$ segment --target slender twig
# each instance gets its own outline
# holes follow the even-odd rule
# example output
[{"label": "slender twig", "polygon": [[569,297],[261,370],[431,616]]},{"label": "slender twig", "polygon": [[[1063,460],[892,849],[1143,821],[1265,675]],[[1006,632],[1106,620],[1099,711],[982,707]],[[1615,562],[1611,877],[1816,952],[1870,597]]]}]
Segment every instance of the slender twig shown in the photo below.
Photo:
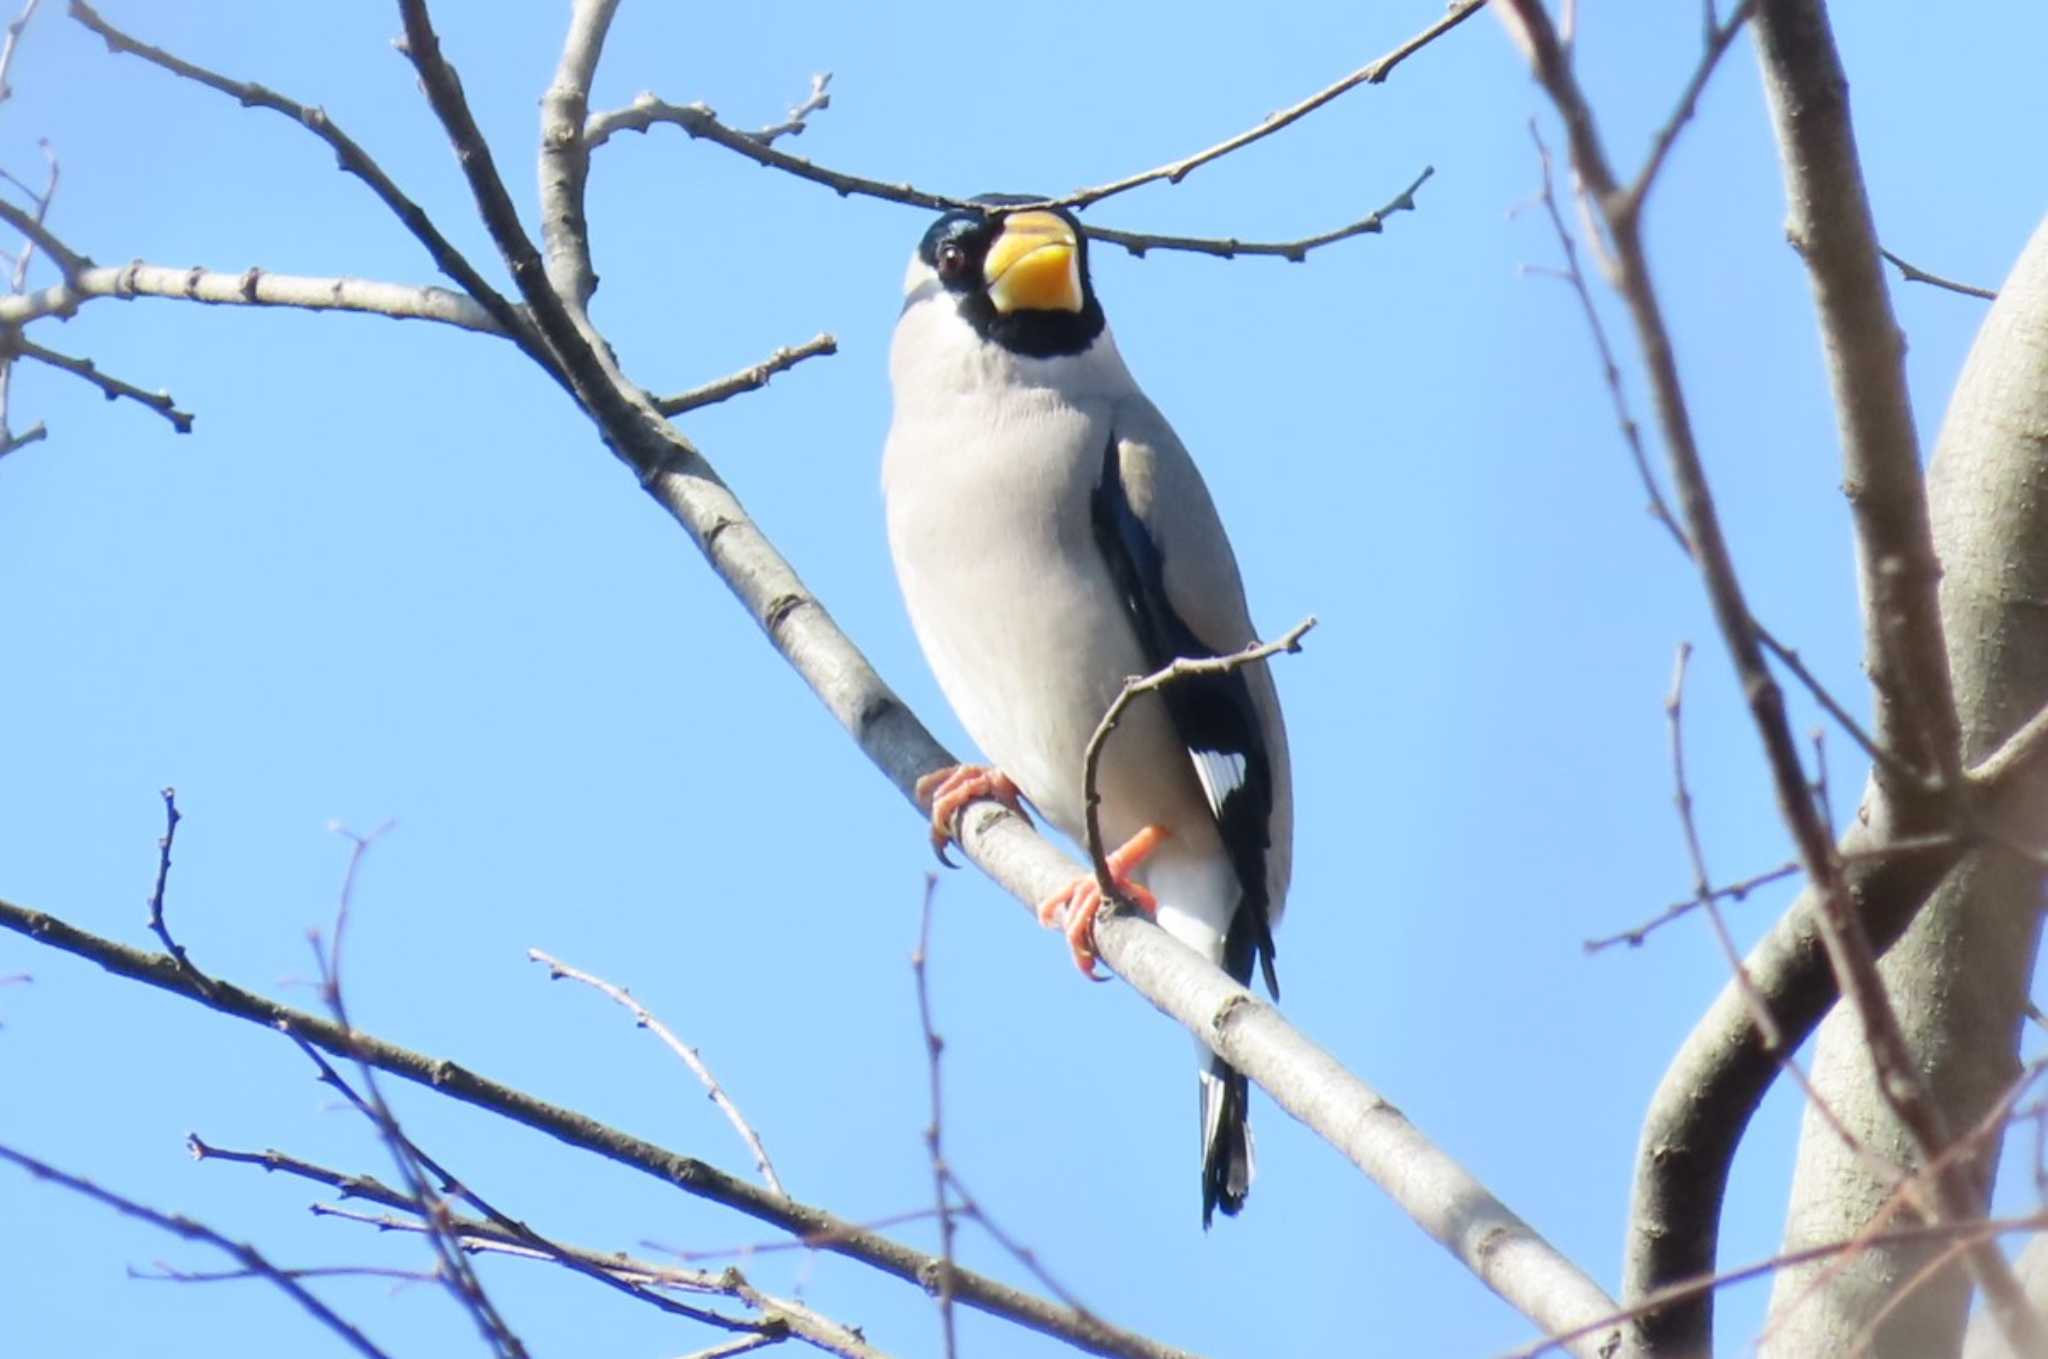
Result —
[{"label": "slender twig", "polygon": [[1127,905],[1110,869],[1099,823],[1098,768],[1103,747],[1131,704],[1138,698],[1188,676],[1226,673],[1282,653],[1298,653],[1303,636],[1317,624],[1313,615],[1302,620],[1273,642],[1255,642],[1234,653],[1204,658],[1178,658],[1153,674],[1129,678],[1100,720],[1084,749],[1083,776],[1085,843],[1105,900]]},{"label": "slender twig", "polygon": [[1752,617],[1751,624],[1760,643],[1783,665],[1787,668],[1822,708],[1874,762],[1886,768],[1901,785],[1933,789],[1935,785],[1932,776],[1915,768],[1893,751],[1878,743],[1855,718],[1809,670],[1796,650],[1784,644],[1759,620]]},{"label": "slender twig", "polygon": [[165,914],[165,899],[176,832],[183,817],[177,807],[175,789],[167,786],[160,791],[166,817],[165,831],[158,841],[159,855],[156,875],[148,902],[148,925],[170,955],[195,978],[204,982],[204,976],[190,961],[187,950],[175,940],[169,929]]},{"label": "slender twig", "polygon": [[797,346],[778,348],[763,362],[718,380],[667,398],[656,399],[653,406],[665,417],[672,417],[764,387],[775,376],[810,358],[837,354],[837,339],[829,333],[822,333],[812,339]]},{"label": "slender twig", "polygon": [[528,957],[547,966],[551,979],[568,979],[582,983],[608,997],[633,1015],[637,1026],[649,1030],[687,1066],[743,1141],[768,1187],[778,1195],[789,1196],[775,1170],[762,1140],[703,1060],[699,1051],[685,1041],[625,989],[600,977],[564,963],[536,947],[528,949]]},{"label": "slender twig", "polygon": [[827,88],[832,78],[831,72],[813,73],[809,92],[805,99],[789,109],[784,121],[758,129],[749,135],[765,146],[784,136],[799,136],[806,130],[810,115],[828,108],[832,102]]},{"label": "slender twig", "polygon": [[1903,281],[1922,283],[1963,295],[1984,300],[1995,300],[1998,293],[1994,290],[1962,282],[1929,272],[1912,264],[1891,251],[1880,247],[1879,254],[1899,270]]},{"label": "slender twig", "polygon": [[11,97],[12,91],[8,78],[22,33],[38,7],[40,0],[28,0],[17,16],[6,25],[4,45],[0,45],[0,103]]},{"label": "slender twig", "polygon": [[357,1353],[368,1359],[387,1359],[386,1353],[284,1271],[273,1265],[253,1246],[232,1240],[204,1224],[181,1215],[163,1213],[6,1146],[0,1144],[0,1159],[13,1163],[37,1178],[57,1185],[189,1241],[202,1242],[230,1256],[254,1274],[269,1281]]},{"label": "slender twig", "polygon": [[739,1338],[692,1352],[680,1359],[726,1359],[782,1342],[783,1337],[757,1334]]},{"label": "slender twig", "polygon": [[[714,111],[704,104],[675,105],[644,93],[626,107],[591,115],[585,125],[585,143],[594,148],[624,130],[644,133],[656,125],[675,125],[692,138],[709,141],[763,165],[829,188],[841,196],[864,196],[919,208],[946,210],[972,206],[970,199],[931,192],[907,183],[889,183],[832,169],[779,150],[721,122]],[[1333,230],[1285,242],[1265,242],[1158,235],[1083,225],[1088,238],[1123,247],[1140,256],[1150,250],[1180,251],[1226,258],[1241,256],[1275,256],[1298,262],[1313,250],[1351,237],[1382,231],[1384,217],[1413,208],[1412,195],[1434,171],[1426,169],[1405,191],[1377,212]],[[1047,199],[1046,204],[1061,205],[1065,200]]]},{"label": "slender twig", "polygon": [[41,212],[29,213],[0,198],[0,220],[13,228],[48,255],[68,282],[94,265],[91,259],[73,250],[43,223]]},{"label": "slender twig", "polygon": [[[1658,914],[1629,929],[1611,935],[1585,940],[1581,947],[1590,954],[1625,944],[1632,948],[1642,946],[1650,933],[1698,909],[1705,903],[1698,895],[1669,904]],[[1723,885],[1709,888],[1705,896],[1713,900],[1740,902],[1757,889],[1800,874],[1802,868],[1796,860]]]},{"label": "slender twig", "polygon": [[[0,926],[49,946],[89,959],[110,971],[201,1004],[220,1013],[268,1027],[547,1134],[564,1143],[640,1171],[689,1194],[721,1204],[805,1238],[818,1247],[856,1259],[913,1284],[928,1276],[936,1258],[803,1203],[778,1196],[694,1158],[686,1157],[481,1076],[452,1061],[428,1057],[359,1030],[345,1030],[329,1019],[290,1008],[217,978],[212,996],[199,991],[167,955],[149,953],[85,932],[53,916],[0,900]],[[1089,1318],[973,1271],[959,1268],[955,1275],[958,1301],[1099,1354],[1167,1359],[1187,1352]]]},{"label": "slender twig", "polygon": [[[464,1255],[473,1251],[472,1238],[485,1234],[514,1247],[531,1258],[558,1264],[668,1313],[729,1330],[754,1328],[757,1322],[732,1318],[650,1292],[650,1281],[633,1271],[619,1269],[617,1257],[606,1258],[565,1246],[496,1210],[452,1177],[407,1138],[408,1147],[419,1162],[482,1212],[480,1220],[451,1214],[437,1196],[424,1200],[409,1191],[393,1188],[372,1176],[345,1174],[274,1150],[249,1152],[214,1146],[189,1133],[185,1143],[195,1160],[245,1164],[315,1182],[337,1190],[346,1199],[358,1199],[414,1215],[400,1226],[430,1237],[438,1230]],[[725,1292],[715,1275],[675,1270],[675,1277],[658,1281],[664,1286],[687,1287],[706,1292]],[[361,1112],[376,1117],[368,1103],[314,1053],[309,1053],[323,1069],[322,1081],[341,1092]],[[435,1274],[438,1282],[451,1283],[443,1273]]]},{"label": "slender twig", "polygon": [[918,939],[910,959],[928,1072],[930,1119],[924,1135],[931,1172],[940,1244],[940,1261],[931,1288],[938,1312],[944,1356],[954,1359],[958,1351],[953,1303],[956,1224],[948,1200],[949,1171],[943,1153],[943,1110],[941,1061],[944,1044],[933,1023],[928,981],[928,958],[937,881],[936,874],[926,874]]},{"label": "slender twig", "polygon": [[1253,127],[1204,150],[1140,173],[1069,194],[1057,202],[1077,210],[1112,196],[1158,180],[1178,184],[1192,171],[1278,132],[1358,86],[1383,82],[1401,62],[1465,21],[1485,4],[1486,0],[1457,0],[1444,16],[1391,51],[1284,110],[1268,115]]},{"label": "slender twig", "polygon": [[946,1182],[959,1202],[955,1212],[958,1217],[976,1222],[1001,1247],[1030,1272],[1047,1291],[1081,1315],[1092,1315],[1088,1308],[1049,1272],[1032,1249],[1023,1245],[1005,1231],[949,1165],[946,1171]]},{"label": "slender twig", "polygon": [[1536,148],[1541,176],[1539,201],[1551,223],[1565,260],[1565,268],[1552,272],[1571,288],[1580,306],[1596,350],[1617,423],[1647,498],[1647,513],[1668,532],[1682,554],[1692,558],[1692,545],[1667,503],[1644,446],[1640,426],[1631,411],[1622,381],[1622,374],[1579,261],[1576,240],[1564,220],[1554,192],[1551,154],[1532,116],[1528,127]]},{"label": "slender twig", "polygon": [[66,355],[43,347],[16,333],[0,339],[0,349],[73,375],[98,388],[108,402],[126,398],[155,412],[168,421],[178,434],[190,433],[194,416],[177,408],[175,401],[166,391],[150,392],[100,370],[92,359]]},{"label": "slender twig", "polygon": [[1228,259],[1244,256],[1278,257],[1296,263],[1303,262],[1311,251],[1355,236],[1382,233],[1386,217],[1415,210],[1414,194],[1434,173],[1433,167],[1427,167],[1402,191],[1377,210],[1349,224],[1325,232],[1285,242],[1249,242],[1231,238],[1197,238],[1133,232],[1088,225],[1082,229],[1092,239],[1125,248],[1133,255],[1142,258],[1149,250],[1181,251]]},{"label": "slender twig", "polygon": [[[737,1268],[706,1271],[663,1265],[619,1252],[601,1251],[548,1239],[546,1250],[533,1247],[524,1235],[509,1233],[491,1222],[457,1216],[449,1223],[467,1253],[487,1252],[542,1263],[570,1263],[589,1278],[608,1276],[626,1293],[668,1311],[745,1333],[795,1337],[822,1351],[849,1359],[887,1359],[853,1327],[836,1321],[801,1302],[758,1290]],[[423,1234],[430,1229],[403,1195],[377,1184],[383,1195],[374,1199],[416,1216],[364,1213],[324,1203],[311,1205],[315,1216],[370,1225],[380,1230]],[[655,1293],[655,1288],[731,1297],[758,1313],[753,1319],[733,1318],[687,1306]],[[330,1176],[357,1185],[363,1181],[303,1162],[276,1166],[318,1181]]]},{"label": "slender twig", "polygon": [[[438,1262],[436,1277],[472,1320],[484,1340],[501,1359],[528,1359],[525,1347],[485,1289],[450,1226],[446,1203],[428,1182],[429,1172],[437,1174],[445,1187],[454,1187],[452,1178],[433,1165],[402,1130],[369,1065],[359,1057],[355,1061],[366,1091],[360,1096],[304,1037],[292,1036],[319,1072],[322,1081],[340,1092],[377,1129],[428,1229],[426,1238]],[[392,824],[388,821],[365,836],[336,826],[352,843],[338,898],[330,943],[325,945],[316,931],[309,938],[319,971],[321,995],[344,1035],[353,1035],[343,988],[343,962],[356,885],[366,855]]]},{"label": "slender twig", "polygon": [[1713,889],[1693,811],[1693,801],[1685,773],[1683,726],[1684,683],[1692,650],[1690,642],[1682,642],[1677,649],[1671,680],[1665,703],[1674,791],[1674,801],[1693,874],[1693,896],[1710,920],[1715,940],[1750,1006],[1752,1017],[1770,1051],[1783,1051],[1783,1036],[1764,998],[1760,995],[1720,911]]},{"label": "slender twig", "polygon": [[102,38],[112,51],[133,55],[168,72],[225,94],[245,107],[265,108],[299,123],[335,151],[340,169],[360,179],[426,250],[435,265],[483,308],[499,331],[514,339],[545,371],[558,376],[553,359],[537,338],[525,316],[492,287],[438,228],[420,205],[401,191],[379,164],[320,108],[308,106],[258,84],[236,80],[149,45],[106,22],[85,0],[71,0],[70,15]]},{"label": "slender twig", "polygon": [[[0,351],[0,458],[25,445],[46,437],[47,428],[40,420],[18,437],[10,429],[12,385],[16,355],[10,351]],[[39,225],[46,220],[60,180],[60,164],[46,139],[38,143],[46,158],[48,173],[45,188],[38,193],[24,185],[10,173],[6,178],[29,193],[34,205],[33,218]],[[17,296],[25,292],[31,262],[36,252],[36,242],[31,239],[25,241],[13,260],[10,296]],[[38,0],[29,0],[28,6],[9,31],[6,52],[0,55],[0,99],[6,98],[5,71],[7,60],[12,56],[20,24],[25,23]]]},{"label": "slender twig", "polygon": [[1710,12],[1702,37],[1702,51],[1672,113],[1653,135],[1651,149],[1626,192],[1628,203],[1622,210],[1635,212],[1653,185],[1678,136],[1694,115],[1700,97],[1718,64],[1753,11],[1755,0],[1742,0],[1723,23],[1716,23]]},{"label": "slender twig", "polygon": [[[282,1267],[277,1273],[294,1280],[355,1277],[429,1283],[442,1282],[437,1272],[373,1266]],[[157,1260],[151,1270],[140,1270],[131,1266],[125,1271],[128,1279],[144,1282],[205,1283],[240,1281],[267,1277],[259,1271],[247,1268],[215,1271],[186,1271]]]}]

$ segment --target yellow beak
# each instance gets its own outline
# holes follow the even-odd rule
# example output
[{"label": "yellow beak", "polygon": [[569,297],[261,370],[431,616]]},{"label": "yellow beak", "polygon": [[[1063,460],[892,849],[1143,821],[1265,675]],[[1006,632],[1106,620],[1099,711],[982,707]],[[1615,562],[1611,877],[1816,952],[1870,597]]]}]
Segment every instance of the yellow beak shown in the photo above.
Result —
[{"label": "yellow beak", "polygon": [[1004,217],[1001,232],[985,257],[983,271],[989,297],[997,310],[1004,314],[1028,310],[1080,312],[1083,306],[1078,244],[1073,228],[1060,215],[1043,210],[1017,213]]}]

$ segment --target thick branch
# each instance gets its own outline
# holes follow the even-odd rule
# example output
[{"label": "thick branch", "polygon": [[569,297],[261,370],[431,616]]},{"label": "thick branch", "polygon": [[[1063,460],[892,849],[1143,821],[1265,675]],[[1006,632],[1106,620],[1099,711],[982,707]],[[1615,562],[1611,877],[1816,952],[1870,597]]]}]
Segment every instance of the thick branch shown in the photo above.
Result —
[{"label": "thick branch", "polygon": [[539,158],[539,187],[549,279],[556,292],[580,309],[586,306],[598,283],[592,265],[585,201],[589,149],[582,136],[592,78],[619,0],[576,0],[557,73],[541,100],[541,150]]},{"label": "thick branch", "polygon": [[393,318],[429,320],[487,334],[506,334],[480,303],[448,289],[342,277],[310,277],[275,273],[258,268],[234,273],[135,262],[120,267],[94,266],[82,270],[73,281],[28,293],[0,296],[0,325],[22,325],[45,316],[70,316],[84,302],[104,298],[158,297],[218,305],[280,306],[306,309],[360,312]]},{"label": "thick branch", "polygon": [[[1934,546],[1904,365],[1905,340],[1893,313],[1850,117],[1847,80],[1820,0],[1759,0],[1753,22],[1786,183],[1788,238],[1809,269],[1843,446],[1844,486],[1855,524],[1865,639],[1865,667],[1871,678],[1877,742],[1955,790],[1962,766],[1959,728],[1937,596],[1940,568]],[[1908,822],[1923,814],[1930,826],[1946,813],[1949,798],[1927,799],[1880,768],[1878,779]]]},{"label": "thick branch", "polygon": [[[1641,199],[1622,188],[1611,168],[1590,108],[1551,20],[1538,0],[1506,0],[1511,30],[1521,42],[1538,81],[1559,111],[1570,135],[1574,167],[1608,233],[1615,286],[1627,304],[1641,347],[1685,525],[1715,618],[1760,737],[1778,806],[1820,906],[1813,918],[1841,991],[1860,1017],[1880,1088],[1932,1167],[1949,1139],[1945,1120],[1920,1077],[1878,972],[1874,948],[1845,883],[1828,828],[1815,807],[1778,685],[1768,665],[1714,504],[1641,234]],[[1683,1353],[1709,1348],[1711,1311],[1704,1307],[1653,1313],[1640,1324],[1643,1343]],[[1976,1190],[1963,1166],[1948,1164],[1935,1171],[1929,1197],[1943,1221],[1964,1221],[1981,1213]],[[1968,1253],[1973,1271],[1989,1290],[2017,1292],[2003,1258],[1992,1244],[1980,1243]],[[1928,751],[1931,743],[1923,739],[1911,748]]]}]

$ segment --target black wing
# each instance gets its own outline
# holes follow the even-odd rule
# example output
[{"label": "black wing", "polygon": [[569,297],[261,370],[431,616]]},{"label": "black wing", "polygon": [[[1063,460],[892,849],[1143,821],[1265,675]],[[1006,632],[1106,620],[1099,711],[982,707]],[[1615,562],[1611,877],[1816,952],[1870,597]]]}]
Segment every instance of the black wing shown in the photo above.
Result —
[{"label": "black wing", "polygon": [[[1204,788],[1220,836],[1245,895],[1226,937],[1224,967],[1239,982],[1249,984],[1256,958],[1270,994],[1279,998],[1273,960],[1267,856],[1271,846],[1270,820],[1275,796],[1272,768],[1256,706],[1242,668],[1221,673],[1185,676],[1161,690],[1167,712]],[[1118,438],[1112,433],[1105,450],[1101,478],[1091,498],[1092,527],[1153,672],[1180,658],[1208,658],[1226,654],[1197,635],[1171,605],[1165,585],[1165,560],[1159,542],[1133,507],[1123,480]]]}]

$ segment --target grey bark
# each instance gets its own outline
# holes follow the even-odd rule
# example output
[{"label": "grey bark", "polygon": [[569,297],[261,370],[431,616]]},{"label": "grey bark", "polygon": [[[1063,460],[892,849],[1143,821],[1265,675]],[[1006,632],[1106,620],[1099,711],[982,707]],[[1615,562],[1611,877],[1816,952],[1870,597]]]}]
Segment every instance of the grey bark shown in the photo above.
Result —
[{"label": "grey bark", "polygon": [[[2048,339],[2048,222],[2034,236],[1984,323],[1956,389],[1929,474],[1935,541],[1942,565],[1941,605],[1968,764],[1983,759],[2048,701]],[[1883,961],[1883,975],[1917,1062],[1953,1128],[1967,1131],[1990,1110],[2018,1073],[2017,1039],[2039,937],[2043,869],[1996,845],[1973,849]],[[1769,1354],[1803,1356],[1845,1353],[1940,1248],[1924,1245],[1869,1249],[1847,1262],[1786,1270],[1773,1289]],[[1808,1110],[1784,1236],[1787,1250],[1845,1239],[1867,1226],[1892,1195],[1885,1178]],[[1875,1088],[1857,1017],[1838,1006],[1821,1028],[1813,1076],[1816,1090],[1868,1152],[1903,1167],[1916,1165],[1910,1141]],[[1871,1334],[1873,1356],[1921,1359],[1958,1353],[1969,1299],[1969,1283],[1958,1263],[1918,1286]],[[2030,772],[1998,831],[2033,841],[2048,809],[2048,776]],[[1975,1164],[1987,1198],[1995,1164],[1995,1137]]]}]

